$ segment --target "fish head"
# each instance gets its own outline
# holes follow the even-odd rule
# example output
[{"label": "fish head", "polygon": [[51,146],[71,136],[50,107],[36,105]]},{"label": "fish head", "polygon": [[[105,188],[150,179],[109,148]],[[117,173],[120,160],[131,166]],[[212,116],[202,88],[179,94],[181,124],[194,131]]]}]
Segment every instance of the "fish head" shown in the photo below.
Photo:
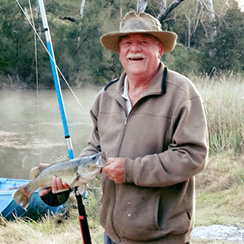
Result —
[{"label": "fish head", "polygon": [[102,169],[105,165],[106,161],[106,156],[104,152],[100,152],[96,154],[91,156],[85,157],[83,159],[83,163],[78,167],[79,171],[84,172],[90,172]]}]

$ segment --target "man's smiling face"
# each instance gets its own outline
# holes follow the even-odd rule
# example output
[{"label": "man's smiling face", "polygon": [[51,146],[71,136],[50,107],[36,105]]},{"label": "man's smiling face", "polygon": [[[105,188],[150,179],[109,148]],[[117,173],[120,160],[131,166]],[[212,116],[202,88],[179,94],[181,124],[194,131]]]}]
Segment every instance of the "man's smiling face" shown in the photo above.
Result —
[{"label": "man's smiling face", "polygon": [[143,75],[150,76],[155,73],[158,69],[159,63],[160,63],[160,59],[163,53],[163,46],[158,40],[158,39],[151,35],[145,34],[131,34],[121,38],[120,45],[120,55],[119,59],[125,70],[128,75],[142,76]]}]

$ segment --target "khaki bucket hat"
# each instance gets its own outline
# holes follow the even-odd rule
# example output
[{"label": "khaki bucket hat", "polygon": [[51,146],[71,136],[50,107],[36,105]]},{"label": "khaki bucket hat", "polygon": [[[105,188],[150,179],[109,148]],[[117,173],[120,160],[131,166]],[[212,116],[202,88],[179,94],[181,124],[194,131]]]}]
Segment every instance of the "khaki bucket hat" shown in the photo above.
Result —
[{"label": "khaki bucket hat", "polygon": [[118,53],[121,51],[119,45],[121,37],[131,34],[150,34],[154,36],[163,44],[164,48],[164,54],[171,52],[174,48],[176,44],[177,34],[173,32],[162,31],[160,21],[149,14],[143,12],[138,15],[134,12],[130,12],[124,17],[121,23],[120,31],[116,32],[111,32],[102,36],[101,38],[101,42],[103,46],[113,52]]}]

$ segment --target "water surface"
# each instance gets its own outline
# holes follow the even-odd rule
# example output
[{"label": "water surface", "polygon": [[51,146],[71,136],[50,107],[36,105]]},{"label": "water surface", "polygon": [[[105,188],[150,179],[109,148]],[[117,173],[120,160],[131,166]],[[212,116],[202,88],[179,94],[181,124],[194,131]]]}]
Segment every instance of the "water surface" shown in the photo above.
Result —
[{"label": "water surface", "polygon": [[[59,157],[68,157],[66,142],[64,138],[64,133],[55,90],[48,91],[20,90],[11,91],[7,90],[0,90],[0,117],[1,121],[0,126],[0,177],[9,178],[28,179],[30,169],[42,163],[51,163],[55,161],[60,161]],[[69,90],[63,91],[63,95],[69,130],[72,140],[75,156],[78,156],[81,151],[86,145],[92,126],[89,112],[90,108],[99,89],[95,87],[93,88],[83,88],[74,91],[83,107],[81,108]]]}]

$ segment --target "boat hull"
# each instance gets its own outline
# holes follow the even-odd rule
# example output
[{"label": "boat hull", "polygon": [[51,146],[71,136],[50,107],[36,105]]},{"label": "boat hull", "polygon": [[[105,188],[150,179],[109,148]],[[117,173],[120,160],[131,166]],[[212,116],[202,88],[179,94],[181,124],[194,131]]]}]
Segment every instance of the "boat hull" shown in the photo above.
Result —
[{"label": "boat hull", "polygon": [[[52,215],[63,211],[64,207],[63,205],[58,206],[56,207],[50,206],[44,203],[38,193],[38,190],[34,192],[30,200],[30,203],[27,209],[27,211],[25,210],[15,202],[12,197],[13,193],[19,189],[15,189],[3,191],[0,191],[0,212],[2,216],[8,220],[13,220],[17,217],[28,217],[34,220],[35,220],[48,213]],[[14,179],[4,178],[0,178],[0,190],[3,190],[11,188],[28,183],[29,181],[30,180]]]}]

